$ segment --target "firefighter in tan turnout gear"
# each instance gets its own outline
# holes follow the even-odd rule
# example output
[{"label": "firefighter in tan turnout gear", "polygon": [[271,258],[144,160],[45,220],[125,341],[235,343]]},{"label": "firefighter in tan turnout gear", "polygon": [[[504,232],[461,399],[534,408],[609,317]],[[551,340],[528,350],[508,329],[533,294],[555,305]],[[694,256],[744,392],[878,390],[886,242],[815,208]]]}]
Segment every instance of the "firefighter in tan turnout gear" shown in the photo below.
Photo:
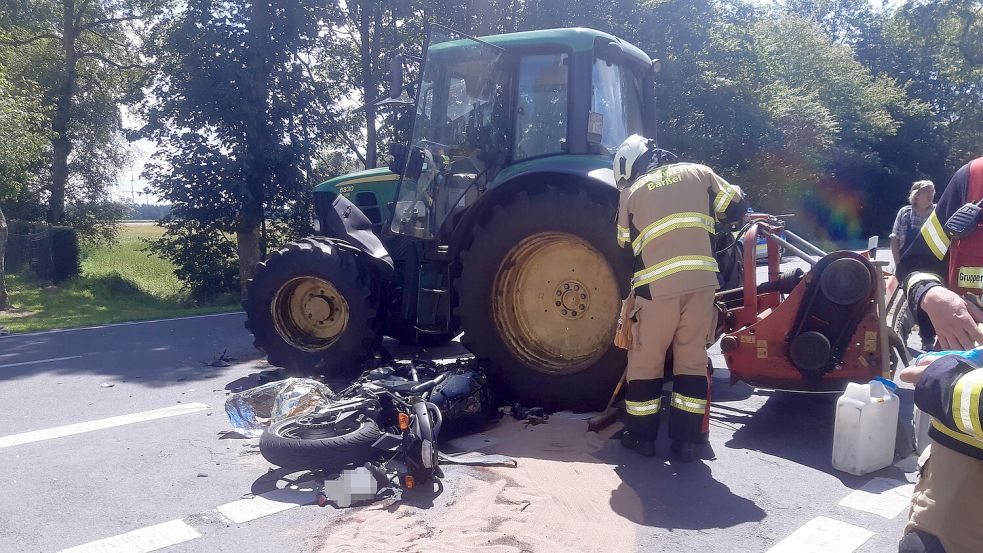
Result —
[{"label": "firefighter in tan turnout gear", "polygon": [[967,354],[949,354],[933,359],[929,357],[901,371],[900,380],[915,384],[914,401],[917,407],[932,418],[929,434],[932,441],[919,460],[919,478],[912,497],[909,519],[899,546],[899,553],[983,553],[983,443],[983,371],[979,345],[983,343],[983,283],[979,277],[983,274],[983,217],[979,209],[983,196],[983,160],[982,156],[965,165],[954,174],[935,209],[910,246],[902,252],[898,275],[906,275],[906,290],[910,309],[915,316],[932,322],[938,334],[940,349],[944,351],[973,350]]},{"label": "firefighter in tan turnout gear", "polygon": [[619,244],[629,250],[634,268],[630,294],[622,312],[620,335],[626,326],[631,342],[618,344],[628,348],[625,430],[621,444],[647,456],[654,456],[662,403],[662,392],[666,360],[670,347],[673,360],[673,390],[669,403],[669,430],[674,458],[689,463],[695,456],[695,445],[701,438],[708,393],[708,345],[713,342],[716,317],[714,294],[718,287],[717,264],[710,245],[716,222],[739,220],[746,211],[740,188],[730,184],[704,165],[675,162],[675,155],[655,147],[655,142],[634,134],[619,147],[614,156],[614,176],[621,190],[617,226]]}]

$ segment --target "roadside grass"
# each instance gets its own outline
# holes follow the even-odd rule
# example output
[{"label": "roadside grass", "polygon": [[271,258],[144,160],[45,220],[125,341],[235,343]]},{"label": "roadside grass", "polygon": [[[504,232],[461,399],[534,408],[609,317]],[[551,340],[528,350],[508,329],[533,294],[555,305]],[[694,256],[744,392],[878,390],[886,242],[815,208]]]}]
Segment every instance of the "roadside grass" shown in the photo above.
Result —
[{"label": "roadside grass", "polygon": [[7,275],[7,284],[14,310],[0,313],[0,323],[13,332],[24,332],[101,325],[110,323],[237,311],[240,307],[234,299],[225,298],[209,305],[192,305],[173,271],[173,266],[167,261],[150,255],[143,240],[160,236],[163,230],[152,223],[124,224],[117,243],[82,250],[82,276],[57,286],[39,281],[30,274]]}]

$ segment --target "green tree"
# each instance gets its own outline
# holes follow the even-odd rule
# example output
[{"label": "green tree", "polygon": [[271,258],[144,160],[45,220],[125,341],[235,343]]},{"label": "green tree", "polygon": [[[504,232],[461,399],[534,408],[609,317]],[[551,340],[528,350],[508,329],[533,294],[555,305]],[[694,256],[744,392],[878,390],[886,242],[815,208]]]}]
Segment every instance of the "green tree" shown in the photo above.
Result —
[{"label": "green tree", "polygon": [[983,2],[968,0],[929,1],[908,1],[897,12],[887,26],[886,70],[907,88],[909,95],[922,101],[930,107],[930,114],[918,122],[921,136],[913,137],[921,142],[934,142],[932,150],[939,150],[944,163],[929,168],[929,172],[943,183],[953,171],[967,161],[982,154],[980,143],[983,138],[983,97],[979,88],[983,79]]},{"label": "green tree", "polygon": [[112,182],[125,154],[125,146],[119,134],[120,122],[119,105],[130,100],[141,71],[137,63],[133,38],[140,35],[138,26],[151,6],[139,0],[25,0],[9,3],[0,21],[9,31],[0,46],[17,51],[18,65],[11,64],[11,72],[36,81],[41,88],[41,97],[50,114],[50,170],[43,191],[48,196],[46,220],[53,225],[65,222],[67,197],[72,191],[90,201],[102,199],[107,183]]},{"label": "green tree", "polygon": [[334,114],[327,111],[334,103],[314,76],[322,31],[335,25],[335,13],[317,1],[283,0],[264,3],[214,0],[192,0],[180,8],[167,11],[155,26],[146,55],[158,70],[142,111],[147,123],[139,134],[156,142],[159,148],[145,174],[156,192],[174,206],[162,223],[167,232],[152,248],[178,265],[177,275],[190,285],[196,297],[203,298],[231,290],[237,278],[243,289],[263,251],[263,229],[301,226],[310,219],[309,190],[314,155],[333,127]]},{"label": "green tree", "polygon": [[[0,65],[0,137],[4,137],[0,142],[0,201],[11,198],[17,194],[25,182],[32,178],[31,168],[40,162],[43,151],[45,137],[41,129],[43,121],[41,107],[37,101],[35,92],[25,83],[13,83],[8,80],[3,65]],[[6,219],[0,207],[0,311],[9,308],[9,301],[5,282],[4,257],[8,233]]]}]

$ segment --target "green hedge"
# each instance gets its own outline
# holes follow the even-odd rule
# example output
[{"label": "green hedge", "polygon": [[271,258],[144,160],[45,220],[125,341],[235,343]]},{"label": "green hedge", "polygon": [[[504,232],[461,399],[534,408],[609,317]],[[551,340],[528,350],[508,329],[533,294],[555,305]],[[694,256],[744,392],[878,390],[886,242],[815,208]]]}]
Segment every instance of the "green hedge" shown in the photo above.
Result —
[{"label": "green hedge", "polygon": [[80,275],[81,271],[80,250],[76,231],[69,227],[49,227],[43,224],[18,221],[8,221],[8,240],[4,258],[6,272],[17,273],[29,269],[40,278],[58,283]]}]

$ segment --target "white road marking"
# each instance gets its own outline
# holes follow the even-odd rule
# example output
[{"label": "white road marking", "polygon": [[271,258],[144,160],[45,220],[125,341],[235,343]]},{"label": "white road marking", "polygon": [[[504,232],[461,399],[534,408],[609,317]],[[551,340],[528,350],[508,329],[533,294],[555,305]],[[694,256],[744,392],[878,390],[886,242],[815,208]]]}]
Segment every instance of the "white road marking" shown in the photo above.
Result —
[{"label": "white road marking", "polygon": [[866,529],[825,517],[817,517],[804,525],[770,549],[766,553],[850,553],[865,543],[874,533]]},{"label": "white road marking", "polygon": [[234,312],[210,314],[202,315],[197,315],[164,319],[125,322],[94,326],[63,329],[58,329],[28,333],[13,333],[7,336],[0,337],[0,341],[6,339],[10,339],[59,333],[79,331],[148,324],[152,324],[166,322],[188,320],[244,314],[243,310]]},{"label": "white road marking", "polygon": [[913,484],[893,479],[879,477],[871,480],[859,489],[853,492],[840,501],[838,505],[871,513],[889,519],[895,518],[909,506],[914,488]]},{"label": "white road marking", "polygon": [[147,527],[115,536],[91,542],[63,550],[59,553],[147,553],[198,538],[201,534],[182,520],[175,520]]},{"label": "white road marking", "polygon": [[30,361],[13,363],[5,364],[0,365],[0,369],[13,367],[30,365],[37,364],[81,358],[83,355],[76,355],[72,356],[52,358]]},{"label": "white road marking", "polygon": [[297,485],[296,489],[279,489],[259,495],[255,497],[236,501],[218,506],[217,511],[234,523],[240,524],[297,507],[314,503],[316,499],[313,486],[315,482],[305,482]]},{"label": "white road marking", "polygon": [[8,447],[52,439],[65,437],[77,434],[170,417],[203,411],[209,409],[208,405],[201,403],[188,403],[160,409],[79,423],[0,437],[0,448]]}]

